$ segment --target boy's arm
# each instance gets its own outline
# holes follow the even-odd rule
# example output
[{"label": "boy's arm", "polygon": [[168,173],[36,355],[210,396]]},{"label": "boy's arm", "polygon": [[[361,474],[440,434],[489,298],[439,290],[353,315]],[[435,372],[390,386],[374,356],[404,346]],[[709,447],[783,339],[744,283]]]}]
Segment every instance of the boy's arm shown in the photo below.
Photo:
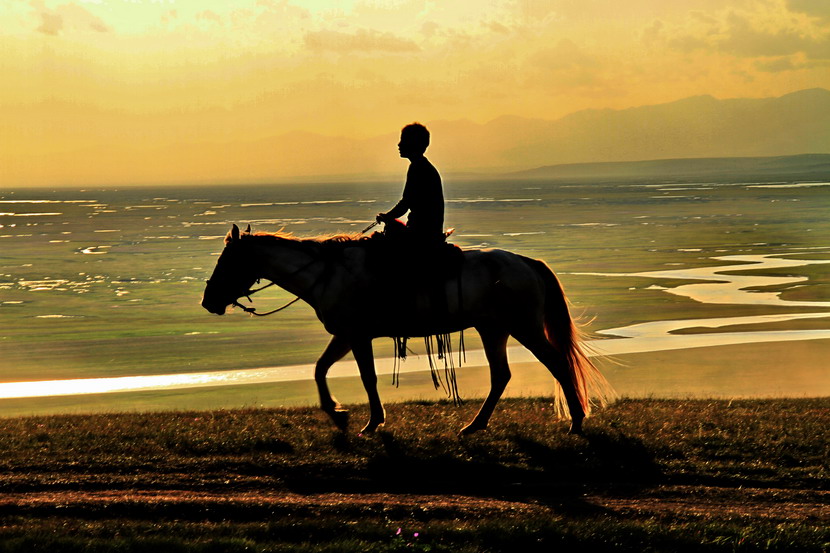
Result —
[{"label": "boy's arm", "polygon": [[383,213],[384,218],[395,219],[405,214],[409,210],[408,203],[404,196],[393,208],[384,214]]},{"label": "boy's arm", "polygon": [[411,186],[412,176],[412,168],[411,166],[407,173],[407,178],[401,200],[391,209],[385,213],[378,214],[377,219],[380,223],[387,219],[396,219],[404,215],[410,208],[408,199]]}]

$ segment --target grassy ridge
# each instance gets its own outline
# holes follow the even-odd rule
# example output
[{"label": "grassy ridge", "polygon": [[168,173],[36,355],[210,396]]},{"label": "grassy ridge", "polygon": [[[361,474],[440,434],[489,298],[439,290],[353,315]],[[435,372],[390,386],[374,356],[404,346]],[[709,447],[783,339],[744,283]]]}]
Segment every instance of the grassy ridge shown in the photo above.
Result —
[{"label": "grassy ridge", "polygon": [[[553,421],[549,400],[513,399],[502,402],[489,431],[460,440],[455,433],[474,413],[475,406],[420,402],[389,405],[387,428],[372,437],[338,432],[314,408],[16,418],[0,420],[0,551],[550,551],[587,550],[600,551],[826,551],[830,542],[827,502],[829,399],[732,401],[624,400],[590,418],[585,438],[565,435],[565,424]],[[355,407],[353,428],[366,417],[365,406]]]}]

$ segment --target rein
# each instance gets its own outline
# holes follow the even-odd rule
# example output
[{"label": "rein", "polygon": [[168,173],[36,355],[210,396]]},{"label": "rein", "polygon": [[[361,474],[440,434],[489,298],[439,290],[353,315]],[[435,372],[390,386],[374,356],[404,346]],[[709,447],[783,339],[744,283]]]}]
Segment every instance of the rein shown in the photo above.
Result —
[{"label": "rein", "polygon": [[[256,308],[245,306],[238,302],[239,297],[230,304],[241,309],[251,315],[263,317],[274,314],[283,310],[302,299],[298,296],[292,300],[280,307],[265,313],[260,313],[256,312]],[[250,290],[241,297],[245,297],[252,303],[250,296],[272,286],[277,285],[273,281],[256,289]],[[298,269],[291,274],[289,278],[305,270],[318,261],[320,259],[312,259],[309,263]],[[312,288],[316,287],[316,280]]]},{"label": "rein", "polygon": [[[301,299],[298,295],[297,297],[280,307],[265,313],[260,313],[256,312],[256,308],[245,306],[238,302],[239,297],[230,304],[241,309],[249,314],[262,317],[277,313],[285,309]],[[277,283],[271,282],[264,286],[249,291],[241,297],[245,297],[252,303],[250,296]],[[292,276],[306,269],[320,259],[313,259],[313,260],[290,275]],[[364,234],[380,223],[376,221],[361,231],[360,235]],[[315,288],[317,284],[316,280],[311,289]]]},{"label": "rein", "polygon": [[[267,316],[276,313],[285,309],[300,300],[299,296],[282,306],[266,313],[258,313],[254,307],[248,307],[241,304],[238,300],[234,300],[231,305],[238,307],[247,313],[257,316]],[[255,293],[274,285],[276,284],[273,282],[254,290],[250,290],[245,296],[252,303],[250,296]]]}]

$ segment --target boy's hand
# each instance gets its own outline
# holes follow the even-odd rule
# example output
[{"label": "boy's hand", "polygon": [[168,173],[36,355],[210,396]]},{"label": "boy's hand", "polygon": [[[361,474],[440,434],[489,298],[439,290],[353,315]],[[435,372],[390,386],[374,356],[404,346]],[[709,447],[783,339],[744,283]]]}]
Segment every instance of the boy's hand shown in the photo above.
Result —
[{"label": "boy's hand", "polygon": [[385,223],[388,216],[386,213],[378,213],[376,217],[376,221],[379,223]]}]

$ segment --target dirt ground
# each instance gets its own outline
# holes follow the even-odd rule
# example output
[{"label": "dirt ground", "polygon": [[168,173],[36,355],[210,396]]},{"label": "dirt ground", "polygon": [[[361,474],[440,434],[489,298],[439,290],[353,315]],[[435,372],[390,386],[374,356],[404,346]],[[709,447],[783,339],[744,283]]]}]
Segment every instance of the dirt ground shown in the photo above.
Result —
[{"label": "dirt ground", "polygon": [[807,520],[830,523],[830,492],[821,490],[768,489],[752,488],[724,488],[700,486],[663,486],[630,494],[583,493],[577,498],[567,495],[559,502],[548,497],[544,502],[529,499],[479,497],[453,494],[447,495],[404,493],[299,493],[280,490],[268,491],[212,491],[135,489],[131,490],[57,490],[4,493],[0,498],[0,511],[71,513],[113,511],[126,508],[132,511],[159,510],[174,514],[179,507],[189,510],[193,508],[246,510],[291,511],[298,513],[335,513],[342,510],[401,511],[417,511],[424,515],[434,513],[441,518],[451,515],[485,516],[499,514],[541,514],[545,512],[571,511],[579,503],[580,510],[605,512],[625,517],[695,517],[718,518],[748,517],[779,521]]}]

